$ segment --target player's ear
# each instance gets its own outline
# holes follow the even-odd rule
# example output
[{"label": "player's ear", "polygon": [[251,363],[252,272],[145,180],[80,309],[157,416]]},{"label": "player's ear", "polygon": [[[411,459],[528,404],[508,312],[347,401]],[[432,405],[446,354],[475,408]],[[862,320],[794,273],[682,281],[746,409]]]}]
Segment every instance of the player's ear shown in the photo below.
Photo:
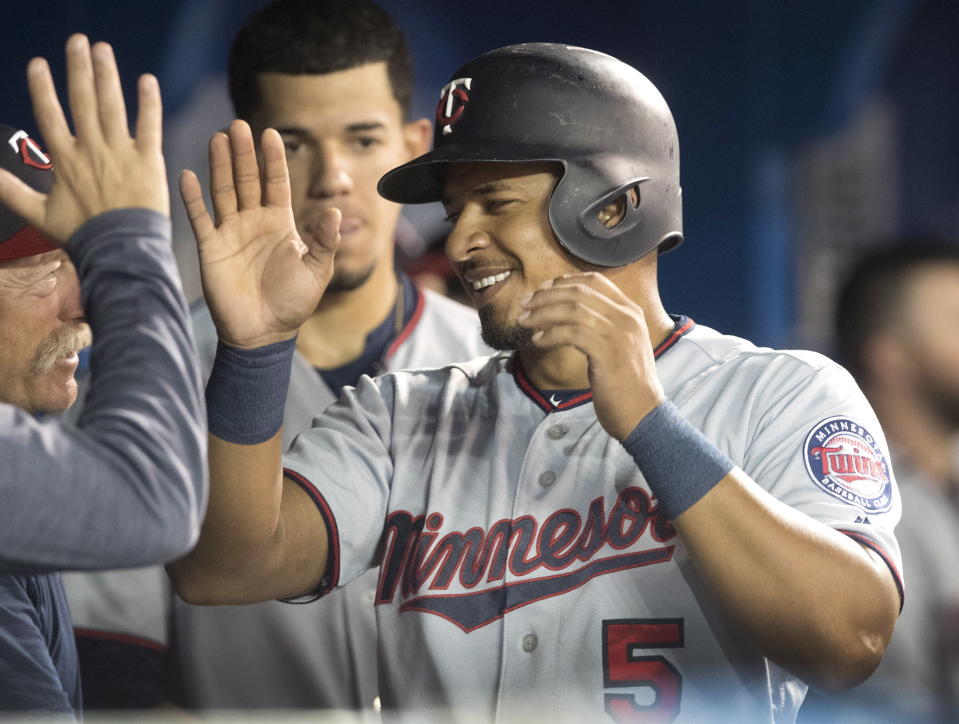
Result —
[{"label": "player's ear", "polygon": [[426,118],[422,118],[405,123],[403,127],[403,135],[408,154],[409,160],[426,153],[429,149],[432,133],[432,123]]}]

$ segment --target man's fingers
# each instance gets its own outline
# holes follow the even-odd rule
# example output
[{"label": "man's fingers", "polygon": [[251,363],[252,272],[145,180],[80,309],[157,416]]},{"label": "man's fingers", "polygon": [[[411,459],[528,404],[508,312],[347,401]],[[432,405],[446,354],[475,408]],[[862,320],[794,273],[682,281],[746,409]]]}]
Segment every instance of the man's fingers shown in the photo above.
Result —
[{"label": "man's fingers", "polygon": [[46,195],[34,189],[5,169],[0,169],[0,202],[8,207],[33,226],[43,230],[44,210]]},{"label": "man's fingers", "polygon": [[34,117],[46,148],[55,155],[60,155],[71,138],[71,134],[58,98],[47,61],[42,58],[33,58],[27,66],[27,80],[32,103]]},{"label": "man's fingers", "polygon": [[125,104],[113,50],[109,43],[99,42],[92,47],[92,59],[98,104],[98,114],[101,128],[104,136],[109,142],[128,137],[129,131]]},{"label": "man's fingers", "polygon": [[213,207],[215,223],[218,227],[224,219],[236,214],[237,210],[237,201],[233,173],[229,139],[224,133],[218,132],[211,137],[209,148],[210,172],[210,191]]},{"label": "man's fingers", "polygon": [[339,227],[342,219],[342,214],[338,208],[330,208],[323,211],[310,225],[312,233],[305,241],[309,253],[304,257],[304,261],[312,268],[315,274],[319,275],[332,273],[331,266],[336,251],[340,243]]},{"label": "man's fingers", "polygon": [[151,74],[143,74],[138,81],[138,103],[136,127],[136,145],[143,152],[160,153],[162,144],[162,106],[161,95],[157,78]]},{"label": "man's fingers", "polygon": [[92,145],[102,143],[102,137],[97,106],[97,96],[88,38],[80,33],[69,37],[66,48],[68,97],[71,113],[78,140]]},{"label": "man's fingers", "polygon": [[260,176],[252,134],[249,125],[243,120],[234,120],[229,129],[229,136],[237,201],[239,210],[258,208],[261,202],[261,193]]},{"label": "man's fingers", "polygon": [[567,274],[557,278],[552,281],[553,286],[558,287],[583,285],[608,297],[618,303],[624,303],[628,298],[613,281],[603,274],[595,272],[583,272]]},{"label": "man's fingers", "polygon": [[214,233],[215,229],[204,201],[200,182],[195,173],[189,170],[185,170],[180,174],[179,185],[180,193],[183,200],[187,215],[199,247]]},{"label": "man's fingers", "polygon": [[532,294],[529,299],[523,302],[524,309],[533,310],[560,305],[568,305],[581,306],[605,313],[611,312],[617,305],[602,292],[582,283],[574,283],[560,284],[558,282],[546,287],[542,287]]},{"label": "man's fingers", "polygon": [[560,346],[572,346],[588,356],[590,352],[598,347],[597,338],[594,332],[588,329],[584,330],[581,326],[573,324],[559,324],[547,328],[536,330],[532,336],[532,341],[535,346],[542,348],[548,348]]},{"label": "man's fingers", "polygon": [[584,329],[593,329],[597,330],[610,329],[612,325],[610,318],[599,311],[573,301],[566,301],[541,307],[528,311],[527,316],[520,315],[519,322],[521,326],[530,327],[536,329],[543,329],[558,325],[569,325]]},{"label": "man's fingers", "polygon": [[291,207],[291,191],[285,151],[282,139],[277,131],[268,128],[261,136],[261,149],[264,162],[264,201],[266,206]]}]

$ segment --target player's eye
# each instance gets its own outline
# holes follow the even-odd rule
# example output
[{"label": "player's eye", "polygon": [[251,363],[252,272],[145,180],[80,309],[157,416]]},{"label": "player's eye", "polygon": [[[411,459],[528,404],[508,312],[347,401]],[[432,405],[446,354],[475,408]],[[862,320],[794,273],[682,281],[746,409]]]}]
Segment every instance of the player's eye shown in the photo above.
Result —
[{"label": "player's eye", "polygon": [[449,212],[444,216],[444,221],[450,224],[455,224],[458,219],[460,215],[460,212]]},{"label": "player's eye", "polygon": [[34,295],[42,297],[48,296],[53,292],[57,285],[58,275],[56,269],[37,280],[31,287],[31,291]]},{"label": "player's eye", "polygon": [[297,154],[303,150],[306,144],[300,139],[291,137],[287,137],[283,139],[284,148],[287,155]]},{"label": "player's eye", "polygon": [[505,210],[510,205],[515,203],[519,200],[513,199],[488,199],[486,206],[488,213],[496,213]]},{"label": "player's eye", "polygon": [[357,136],[352,139],[353,144],[357,149],[365,151],[366,150],[370,150],[382,144],[382,142],[379,138],[371,136]]}]

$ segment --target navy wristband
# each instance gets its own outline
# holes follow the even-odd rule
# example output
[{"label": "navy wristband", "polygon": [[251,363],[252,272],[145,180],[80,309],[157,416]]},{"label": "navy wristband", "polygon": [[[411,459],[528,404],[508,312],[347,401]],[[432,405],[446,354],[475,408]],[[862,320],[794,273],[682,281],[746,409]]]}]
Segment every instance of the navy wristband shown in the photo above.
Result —
[{"label": "navy wristband", "polygon": [[249,350],[237,348],[219,342],[213,367],[206,389],[206,398],[210,434],[231,443],[250,445],[261,443],[273,437],[282,425],[296,339],[292,339]]},{"label": "navy wristband", "polygon": [[661,509],[669,519],[675,519],[712,489],[735,465],[682,416],[668,399],[643,418],[622,444],[633,458],[659,502]]}]

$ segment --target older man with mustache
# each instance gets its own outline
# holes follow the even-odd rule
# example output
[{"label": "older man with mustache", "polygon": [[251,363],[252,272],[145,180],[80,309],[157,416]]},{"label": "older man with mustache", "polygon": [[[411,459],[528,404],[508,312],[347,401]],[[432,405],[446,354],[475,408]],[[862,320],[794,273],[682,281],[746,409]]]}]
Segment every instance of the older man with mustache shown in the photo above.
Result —
[{"label": "older man with mustache", "polygon": [[[0,125],[0,533],[0,711],[79,713],[81,706],[77,657],[70,617],[58,570],[133,566],[165,562],[183,554],[196,539],[206,499],[204,408],[192,337],[170,245],[169,202],[160,142],[161,115],[159,90],[155,78],[141,77],[135,136],[129,133],[117,68],[110,47],[75,34],[67,44],[67,83],[75,134],[68,127],[45,60],[31,60],[27,74],[35,116],[50,154],[23,131]],[[78,352],[91,341],[96,334],[91,390],[76,426],[39,414],[63,411],[76,401]]]}]

